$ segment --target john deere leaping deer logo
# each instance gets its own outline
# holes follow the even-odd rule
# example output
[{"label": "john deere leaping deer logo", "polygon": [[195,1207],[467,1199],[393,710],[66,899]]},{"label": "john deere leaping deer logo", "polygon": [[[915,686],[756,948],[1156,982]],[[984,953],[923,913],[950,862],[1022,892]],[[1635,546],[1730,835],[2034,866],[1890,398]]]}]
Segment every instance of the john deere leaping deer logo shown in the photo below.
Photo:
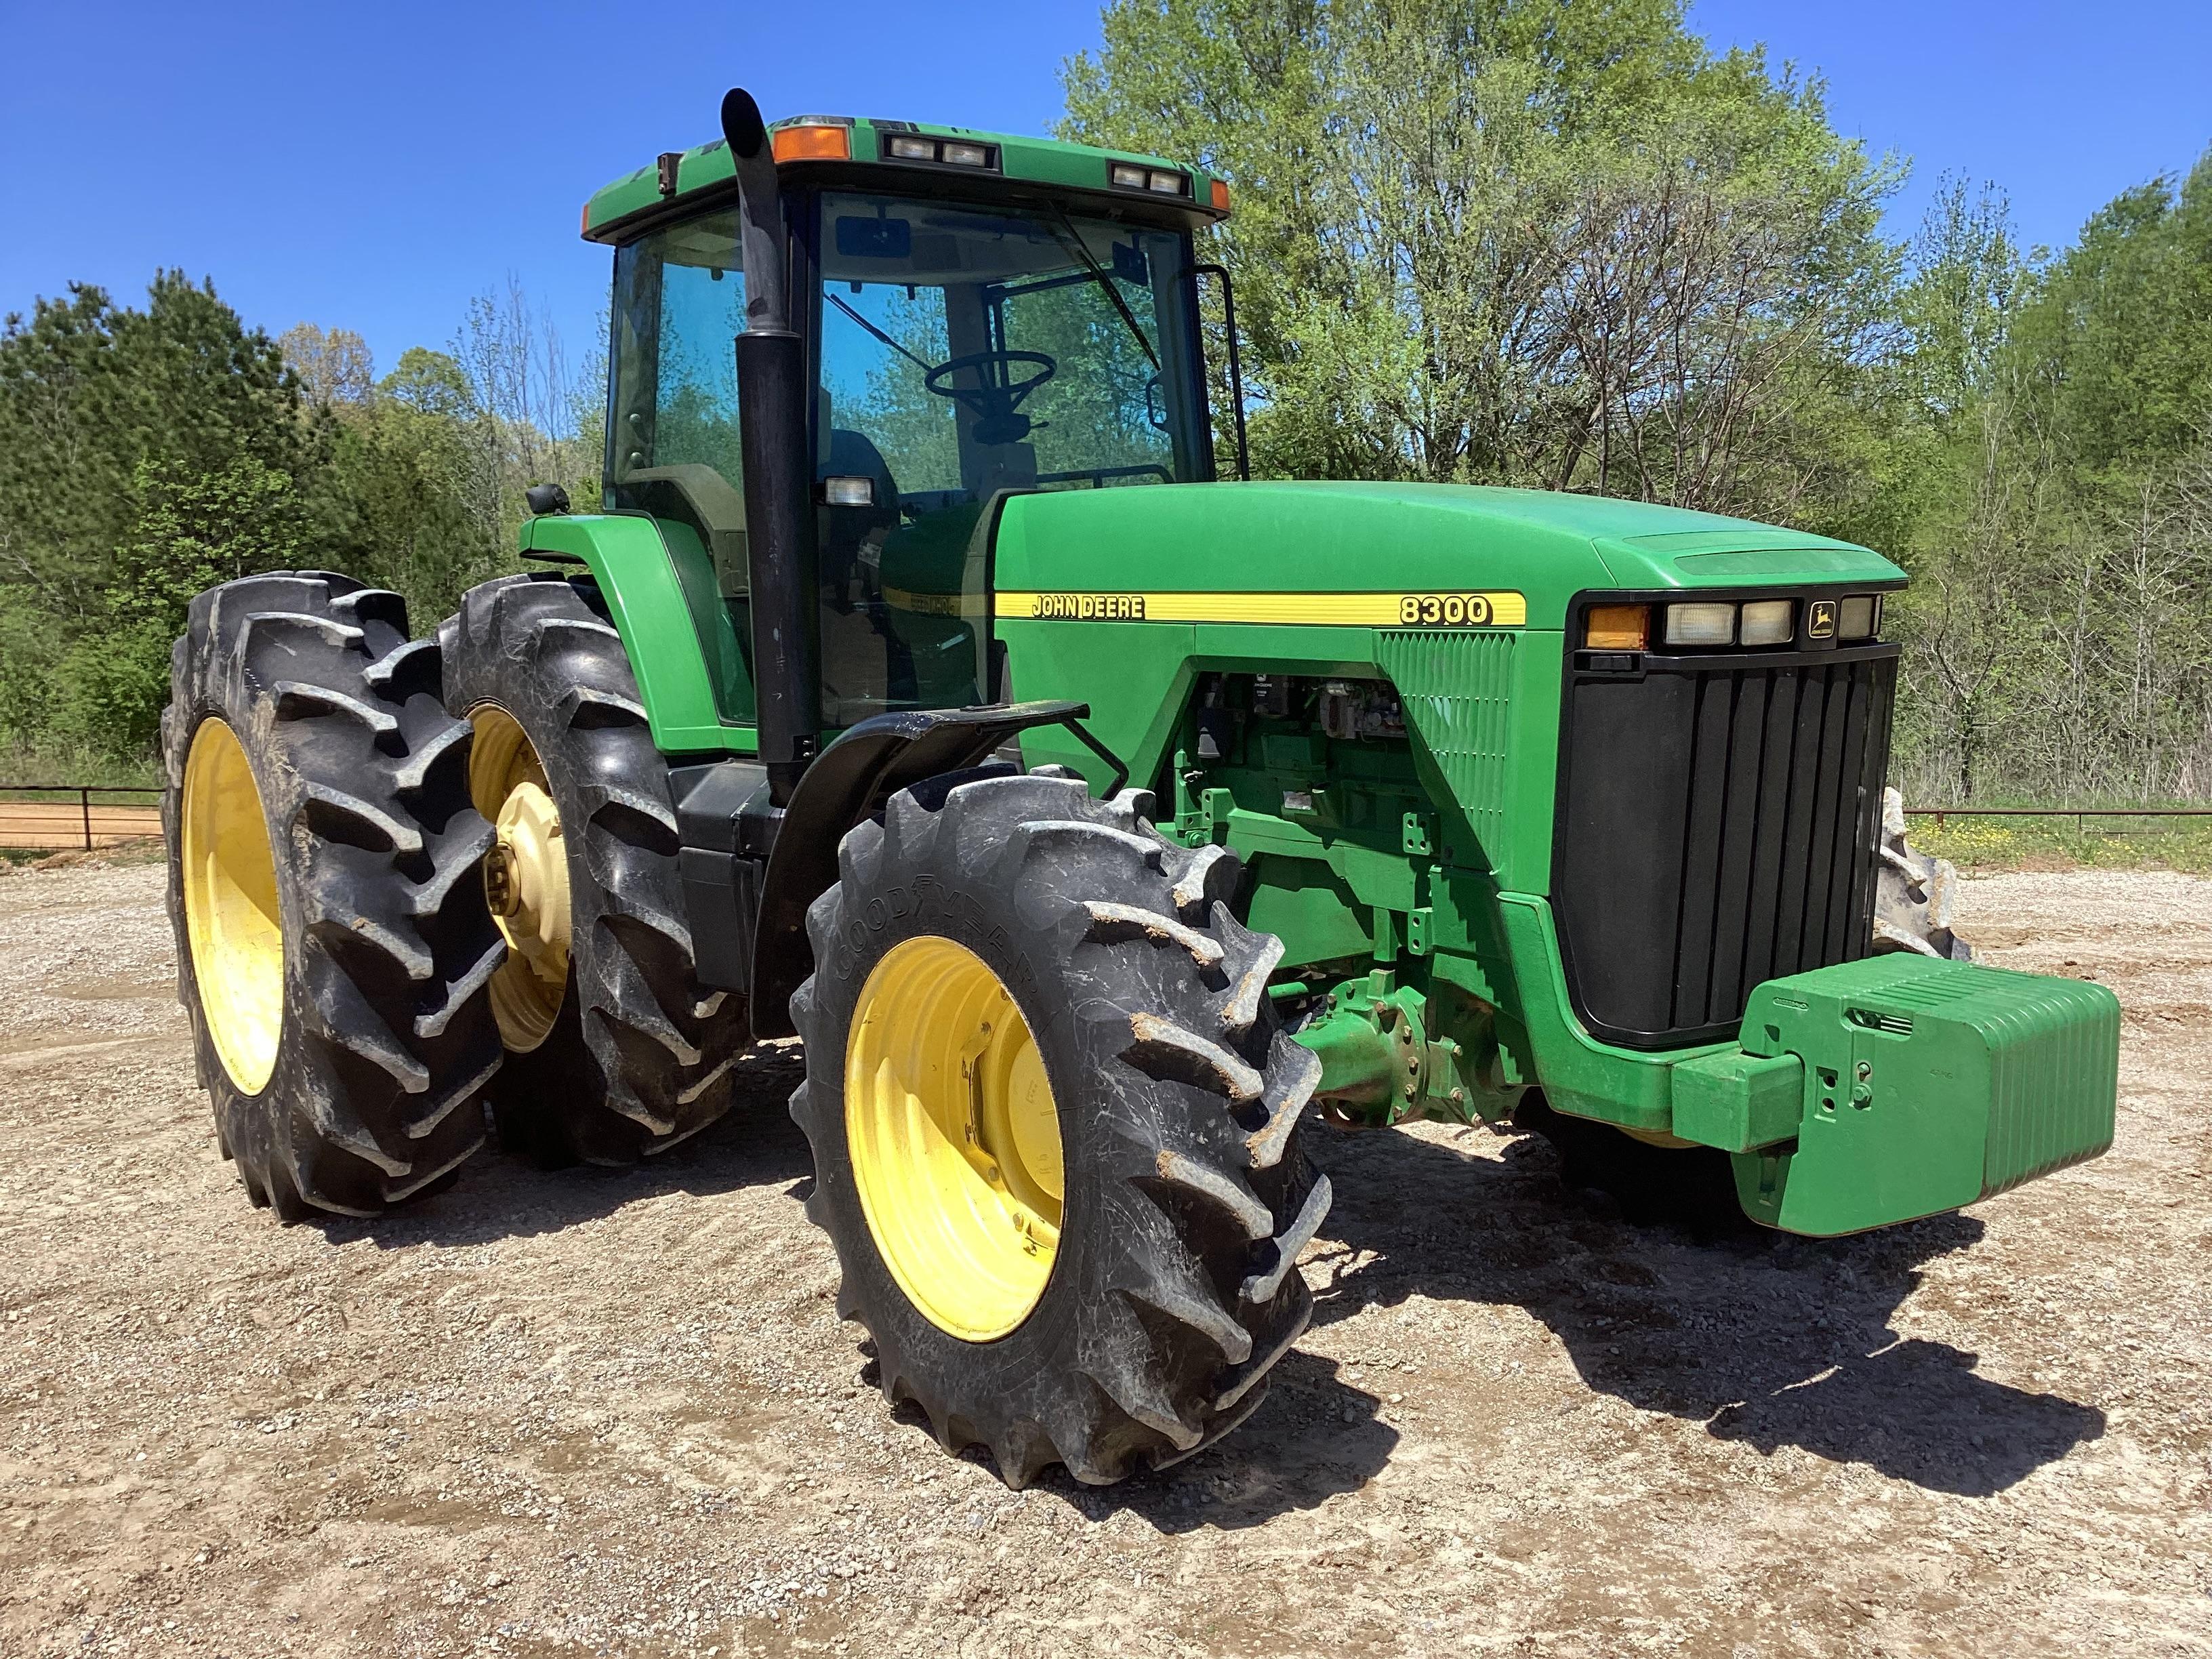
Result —
[{"label": "john deere leaping deer logo", "polygon": [[1835,636],[1838,620],[1838,605],[1832,599],[1815,599],[1810,603],[1808,611],[1807,633],[1809,639],[1830,639]]}]

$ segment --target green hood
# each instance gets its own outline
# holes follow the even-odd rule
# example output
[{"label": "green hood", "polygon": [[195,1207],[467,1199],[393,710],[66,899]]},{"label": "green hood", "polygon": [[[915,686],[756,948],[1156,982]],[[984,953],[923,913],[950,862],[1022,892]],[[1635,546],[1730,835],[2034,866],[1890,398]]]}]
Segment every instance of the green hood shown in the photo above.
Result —
[{"label": "green hood", "polygon": [[1572,595],[1592,589],[1684,589],[1773,584],[1852,582],[1882,587],[1901,585],[1905,573],[1881,556],[1845,542],[1718,515],[1597,496],[1456,485],[1265,482],[1061,491],[1018,496],[1007,502],[997,533],[994,586],[1000,591],[1309,592],[1312,592],[1510,590],[1526,595],[1529,627],[1559,629]]}]

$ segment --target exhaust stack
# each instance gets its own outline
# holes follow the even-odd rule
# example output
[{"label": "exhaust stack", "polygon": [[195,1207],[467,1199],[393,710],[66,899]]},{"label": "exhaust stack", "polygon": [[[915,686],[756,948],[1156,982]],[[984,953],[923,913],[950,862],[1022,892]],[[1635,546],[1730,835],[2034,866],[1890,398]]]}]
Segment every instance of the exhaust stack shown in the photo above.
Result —
[{"label": "exhaust stack", "polygon": [[770,139],[755,100],[743,88],[732,88],[721,102],[721,124],[733,161],[740,196],[740,251],[746,298],[746,326],[735,343],[760,762],[767,769],[772,802],[781,807],[817,752],[821,728],[816,531],[809,425],[811,387],[802,338],[792,326],[789,239]]}]

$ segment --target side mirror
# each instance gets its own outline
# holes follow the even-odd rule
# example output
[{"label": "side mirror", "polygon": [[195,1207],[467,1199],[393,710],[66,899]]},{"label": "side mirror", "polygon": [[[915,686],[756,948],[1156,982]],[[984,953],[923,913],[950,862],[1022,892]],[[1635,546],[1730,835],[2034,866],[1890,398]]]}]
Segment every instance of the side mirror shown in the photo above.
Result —
[{"label": "side mirror", "polygon": [[538,516],[566,514],[571,512],[571,501],[564,488],[557,483],[541,483],[528,487],[525,493],[526,507],[532,515]]}]

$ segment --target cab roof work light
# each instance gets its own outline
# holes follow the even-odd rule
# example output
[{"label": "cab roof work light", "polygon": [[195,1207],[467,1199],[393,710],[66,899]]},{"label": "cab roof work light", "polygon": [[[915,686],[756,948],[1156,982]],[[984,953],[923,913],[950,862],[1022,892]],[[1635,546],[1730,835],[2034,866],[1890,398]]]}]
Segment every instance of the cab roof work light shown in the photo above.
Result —
[{"label": "cab roof work light", "polygon": [[992,144],[952,138],[939,138],[920,133],[897,131],[884,135],[883,152],[885,160],[990,170],[997,166],[997,147]]},{"label": "cab roof work light", "polygon": [[1188,196],[1192,189],[1189,175],[1179,171],[1152,167],[1131,162],[1114,161],[1109,166],[1109,181],[1115,188],[1157,195]]}]

